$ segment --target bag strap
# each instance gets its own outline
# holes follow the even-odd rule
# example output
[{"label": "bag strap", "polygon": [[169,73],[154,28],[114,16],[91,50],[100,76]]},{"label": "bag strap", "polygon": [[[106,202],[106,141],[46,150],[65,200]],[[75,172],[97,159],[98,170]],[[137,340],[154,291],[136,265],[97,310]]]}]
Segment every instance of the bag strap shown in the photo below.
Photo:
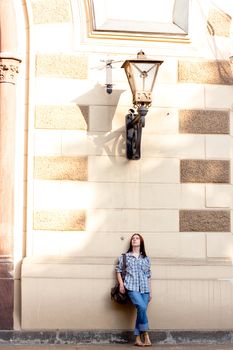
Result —
[{"label": "bag strap", "polygon": [[122,254],[123,258],[123,262],[122,273],[122,278],[124,281],[126,274],[126,254],[124,254],[126,253]]}]

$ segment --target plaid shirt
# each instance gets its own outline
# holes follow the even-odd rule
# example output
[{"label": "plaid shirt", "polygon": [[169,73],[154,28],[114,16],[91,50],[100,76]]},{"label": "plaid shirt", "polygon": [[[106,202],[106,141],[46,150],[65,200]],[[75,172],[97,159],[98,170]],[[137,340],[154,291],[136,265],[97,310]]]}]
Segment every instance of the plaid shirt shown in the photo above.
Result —
[{"label": "plaid shirt", "polygon": [[[138,259],[130,253],[126,253],[126,274],[125,278],[124,283],[125,288],[131,291],[137,291],[143,293],[145,293],[150,292],[149,287],[148,280],[151,276],[151,266],[149,257],[142,258],[144,257],[140,255]],[[123,255],[121,255],[118,260],[118,264],[116,268],[116,272],[122,273],[123,263]]]}]

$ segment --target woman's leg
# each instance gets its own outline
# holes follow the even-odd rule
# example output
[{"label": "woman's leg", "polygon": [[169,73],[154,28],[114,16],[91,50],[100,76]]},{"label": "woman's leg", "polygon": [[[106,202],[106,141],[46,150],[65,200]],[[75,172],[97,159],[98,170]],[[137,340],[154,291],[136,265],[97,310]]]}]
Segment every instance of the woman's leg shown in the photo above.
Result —
[{"label": "woman's leg", "polygon": [[[144,345],[146,346],[150,346],[152,345],[150,339],[149,335],[147,331],[144,331],[143,334]],[[146,304],[148,305],[149,301],[149,293],[143,293],[142,296],[143,299]]]},{"label": "woman's leg", "polygon": [[131,291],[128,291],[128,294],[132,302],[135,306],[137,310],[137,315],[135,327],[134,331],[134,335],[138,336],[142,332],[147,331],[149,328],[147,314],[147,308],[149,300],[149,293],[143,293]]},{"label": "woman's leg", "polygon": [[144,345],[147,346],[151,346],[152,345],[150,340],[149,335],[147,331],[145,331],[144,333],[143,331]]},{"label": "woman's leg", "polygon": [[[147,346],[151,346],[151,343],[149,335],[147,331],[144,331],[143,334],[144,345]],[[150,294],[148,293],[143,293],[142,296],[143,299],[147,306],[148,306],[149,302],[149,300]]]}]

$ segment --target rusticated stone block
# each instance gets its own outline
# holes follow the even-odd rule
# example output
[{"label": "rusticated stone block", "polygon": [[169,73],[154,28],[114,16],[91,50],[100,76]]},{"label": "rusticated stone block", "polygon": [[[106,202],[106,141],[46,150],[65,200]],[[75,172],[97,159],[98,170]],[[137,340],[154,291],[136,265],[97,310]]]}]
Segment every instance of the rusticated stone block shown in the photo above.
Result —
[{"label": "rusticated stone block", "polygon": [[180,220],[180,232],[231,232],[230,215],[230,210],[180,210],[179,216]]},{"label": "rusticated stone block", "polygon": [[32,0],[32,7],[34,23],[37,24],[58,23],[70,22],[72,21],[72,17],[70,4],[70,0],[42,0],[36,1]]},{"label": "rusticated stone block", "polygon": [[207,110],[179,110],[179,133],[206,134],[229,134],[230,128],[229,111]]},{"label": "rusticated stone block", "polygon": [[40,105],[36,107],[35,122],[35,128],[48,129],[73,130],[87,130],[88,120],[88,115],[89,111],[88,106],[82,107],[82,109],[75,105],[66,106],[60,105]]},{"label": "rusticated stone block", "polygon": [[34,177],[38,179],[61,180],[75,180],[86,181],[88,177],[88,162],[87,157],[49,157],[34,157]]},{"label": "rusticated stone block", "polygon": [[232,18],[227,14],[220,10],[216,8],[211,8],[209,12],[209,13],[207,21],[207,26],[209,34],[213,36],[220,36],[229,37],[230,35],[230,30]]},{"label": "rusticated stone block", "polygon": [[34,224],[33,226],[35,230],[39,230],[60,231],[85,231],[85,212],[80,210],[52,210],[46,211],[40,210],[42,211],[34,211]]},{"label": "rusticated stone block", "polygon": [[87,74],[88,76],[87,69],[88,65],[86,56],[81,56],[67,55],[59,54],[49,55],[43,54],[45,55],[37,55],[36,64],[36,72],[37,76],[50,76],[67,78],[78,79],[87,79]]},{"label": "rusticated stone block", "polygon": [[180,161],[180,179],[183,184],[188,182],[195,183],[230,183],[230,162],[227,160],[184,160],[184,159]]},{"label": "rusticated stone block", "polygon": [[231,66],[229,61],[220,60],[210,61],[209,60],[195,61],[186,60],[184,61],[178,61],[178,82],[191,83],[214,84],[233,85],[233,79],[231,70]]}]

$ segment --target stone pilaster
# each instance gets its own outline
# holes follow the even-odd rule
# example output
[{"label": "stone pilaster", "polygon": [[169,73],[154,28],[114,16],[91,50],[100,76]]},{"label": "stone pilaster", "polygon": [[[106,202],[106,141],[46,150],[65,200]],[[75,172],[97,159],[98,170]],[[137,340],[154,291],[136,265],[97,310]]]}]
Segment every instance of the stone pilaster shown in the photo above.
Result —
[{"label": "stone pilaster", "polygon": [[1,316],[0,321],[0,329],[13,329],[13,304],[14,284],[13,261],[13,228],[14,222],[13,218],[14,214],[13,210],[14,204],[14,180],[15,132],[15,110],[16,98],[15,83],[18,70],[19,59],[6,57],[1,55],[0,58],[0,180],[0,225],[1,229],[0,234],[0,293],[0,312]]},{"label": "stone pilaster", "polygon": [[17,47],[16,15],[13,0],[0,0],[0,31],[1,35],[0,46],[0,243],[0,322],[0,330],[8,330],[13,329],[14,272],[13,269],[13,255],[14,209],[14,175],[15,153],[16,90],[15,84],[18,73],[18,68],[21,60],[16,57]]}]

